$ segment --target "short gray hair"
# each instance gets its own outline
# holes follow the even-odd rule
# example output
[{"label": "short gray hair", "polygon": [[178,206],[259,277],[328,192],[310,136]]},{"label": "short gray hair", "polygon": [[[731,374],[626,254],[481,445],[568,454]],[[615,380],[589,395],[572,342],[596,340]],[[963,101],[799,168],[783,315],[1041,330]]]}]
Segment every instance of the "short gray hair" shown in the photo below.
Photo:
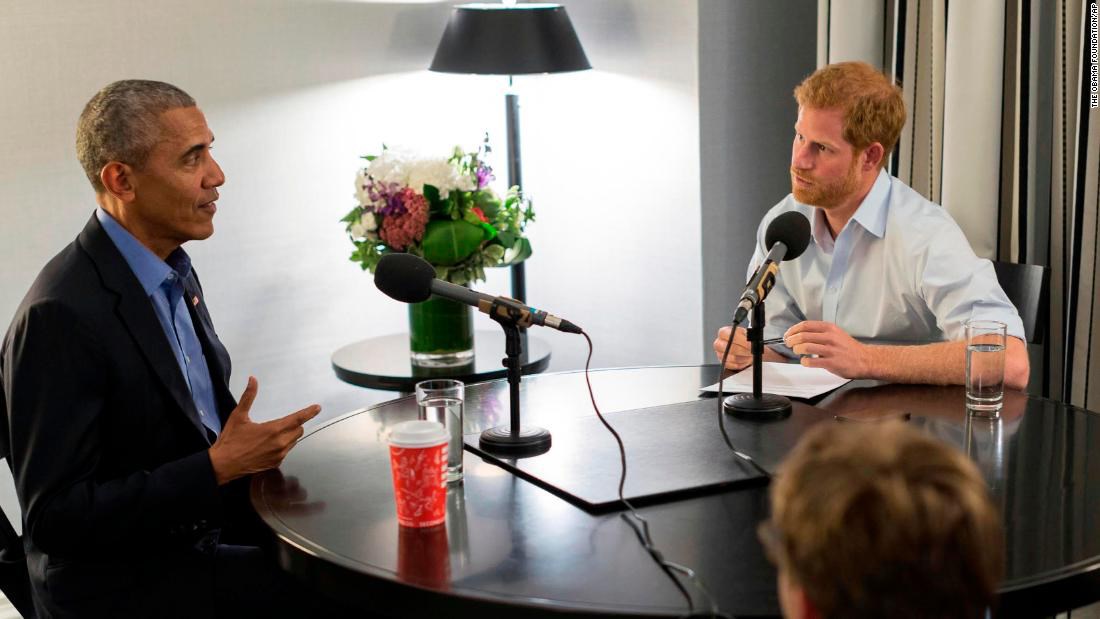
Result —
[{"label": "short gray hair", "polygon": [[193,107],[197,104],[192,97],[177,87],[167,83],[148,80],[122,80],[111,83],[99,91],[86,105],[78,121],[76,139],[77,156],[87,176],[97,193],[106,191],[98,174],[108,162],[119,161],[141,169],[160,136],[159,116],[166,111],[177,108]]}]

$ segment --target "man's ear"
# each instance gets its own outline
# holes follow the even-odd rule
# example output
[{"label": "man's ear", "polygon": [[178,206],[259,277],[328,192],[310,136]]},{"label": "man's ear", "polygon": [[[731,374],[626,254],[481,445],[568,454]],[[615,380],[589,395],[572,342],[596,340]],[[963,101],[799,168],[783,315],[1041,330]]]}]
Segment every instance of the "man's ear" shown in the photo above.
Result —
[{"label": "man's ear", "polygon": [[110,161],[101,169],[99,177],[105,191],[123,202],[130,202],[134,199],[135,193],[133,173],[133,169],[127,164],[115,161]]},{"label": "man's ear", "polygon": [[804,589],[798,587],[797,594],[800,598],[800,604],[802,613],[801,616],[805,619],[821,619],[822,617],[820,613],[816,608],[812,601],[807,596]]},{"label": "man's ear", "polygon": [[777,583],[781,609],[785,619],[821,619],[821,614],[806,594],[804,589],[786,571],[780,568],[778,576]]},{"label": "man's ear", "polygon": [[863,158],[862,167],[863,171],[871,171],[879,168],[885,153],[884,147],[879,142],[875,142],[865,148],[863,152]]}]

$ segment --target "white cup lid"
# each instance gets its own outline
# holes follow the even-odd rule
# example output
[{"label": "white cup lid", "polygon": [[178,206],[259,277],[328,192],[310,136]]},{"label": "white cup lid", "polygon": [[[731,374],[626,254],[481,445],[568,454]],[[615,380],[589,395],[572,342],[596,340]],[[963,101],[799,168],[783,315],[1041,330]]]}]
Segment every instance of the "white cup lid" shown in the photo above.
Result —
[{"label": "white cup lid", "polygon": [[400,423],[394,426],[390,434],[389,443],[394,446],[412,448],[434,446],[448,441],[449,436],[443,424],[435,421],[421,420],[413,420]]}]

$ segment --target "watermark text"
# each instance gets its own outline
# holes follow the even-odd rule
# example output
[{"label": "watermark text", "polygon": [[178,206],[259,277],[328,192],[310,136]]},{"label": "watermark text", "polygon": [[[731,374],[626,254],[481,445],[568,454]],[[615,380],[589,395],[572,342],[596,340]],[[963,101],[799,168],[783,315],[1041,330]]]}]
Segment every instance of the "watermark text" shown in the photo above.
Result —
[{"label": "watermark text", "polygon": [[1095,109],[1100,107],[1100,63],[1098,63],[1098,32],[1100,32],[1100,8],[1097,0],[1091,0],[1089,7],[1089,43],[1090,75],[1090,108]]}]

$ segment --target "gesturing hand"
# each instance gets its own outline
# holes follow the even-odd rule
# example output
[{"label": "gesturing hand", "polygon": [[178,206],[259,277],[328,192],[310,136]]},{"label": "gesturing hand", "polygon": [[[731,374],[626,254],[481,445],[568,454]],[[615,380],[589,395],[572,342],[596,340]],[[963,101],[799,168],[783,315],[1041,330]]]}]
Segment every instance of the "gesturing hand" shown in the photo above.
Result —
[{"label": "gesturing hand", "polygon": [[238,405],[230,414],[219,437],[209,450],[209,455],[218,485],[222,485],[234,479],[273,468],[279,465],[304,432],[302,425],[320,412],[320,406],[312,405],[281,418],[261,423],[252,422],[248,415],[258,390],[258,384],[255,378],[250,376],[246,387]]},{"label": "gesturing hand", "polygon": [[[740,370],[750,365],[753,360],[750,344],[747,339],[746,330],[738,326],[733,336],[733,341],[725,367],[734,370]],[[731,327],[726,326],[719,329],[717,337],[712,344],[720,363],[731,335]]]},{"label": "gesturing hand", "polygon": [[871,371],[868,347],[857,341],[835,324],[821,321],[803,321],[790,328],[784,336],[785,342],[797,355],[816,355],[816,358],[802,356],[801,361],[802,366],[823,368],[843,378],[870,378]]}]

